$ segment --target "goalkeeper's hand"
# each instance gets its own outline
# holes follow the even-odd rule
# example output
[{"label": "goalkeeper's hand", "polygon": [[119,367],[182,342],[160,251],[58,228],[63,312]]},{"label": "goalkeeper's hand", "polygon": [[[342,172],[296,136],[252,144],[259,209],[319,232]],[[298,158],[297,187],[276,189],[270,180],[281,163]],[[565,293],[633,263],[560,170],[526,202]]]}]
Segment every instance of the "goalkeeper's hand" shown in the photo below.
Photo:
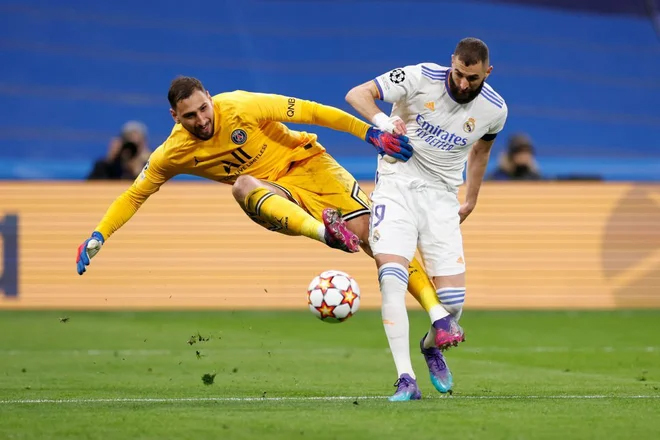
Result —
[{"label": "goalkeeper's hand", "polygon": [[413,148],[409,141],[408,137],[401,135],[395,135],[385,132],[373,127],[370,127],[367,132],[365,140],[376,147],[378,153],[395,158],[396,159],[405,162],[413,155]]},{"label": "goalkeeper's hand", "polygon": [[82,275],[86,270],[86,266],[90,265],[90,259],[96,255],[100,250],[104,242],[103,236],[99,231],[94,231],[91,236],[91,237],[84,241],[78,248],[76,262],[78,275]]}]

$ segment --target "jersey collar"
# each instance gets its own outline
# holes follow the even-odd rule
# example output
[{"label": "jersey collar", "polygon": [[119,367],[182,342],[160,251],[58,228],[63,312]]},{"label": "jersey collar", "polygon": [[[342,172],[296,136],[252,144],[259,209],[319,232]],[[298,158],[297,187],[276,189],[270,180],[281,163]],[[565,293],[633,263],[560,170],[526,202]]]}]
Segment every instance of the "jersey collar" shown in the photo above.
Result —
[{"label": "jersey collar", "polygon": [[446,90],[451,99],[458,104],[460,104],[456,99],[452,93],[451,90],[449,82],[452,71],[452,69],[448,69],[446,77],[445,80],[445,84]]}]

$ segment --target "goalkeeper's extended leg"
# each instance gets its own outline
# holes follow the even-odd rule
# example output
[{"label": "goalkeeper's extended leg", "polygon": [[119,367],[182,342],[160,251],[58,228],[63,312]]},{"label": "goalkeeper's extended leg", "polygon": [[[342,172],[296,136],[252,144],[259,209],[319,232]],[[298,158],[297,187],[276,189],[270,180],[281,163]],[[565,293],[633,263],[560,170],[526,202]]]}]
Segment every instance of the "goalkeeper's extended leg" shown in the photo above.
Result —
[{"label": "goalkeeper's extended leg", "polygon": [[349,230],[335,209],[328,208],[323,211],[323,223],[317,220],[295,203],[290,200],[280,189],[259,180],[250,176],[239,176],[232,189],[232,194],[250,218],[258,224],[268,229],[289,235],[303,235],[322,242],[331,247],[340,249],[349,252],[357,252],[359,248],[359,238]]},{"label": "goalkeeper's extended leg", "polygon": [[408,290],[411,294],[419,303],[429,315],[432,323],[437,321],[449,315],[448,311],[442,306],[437,295],[435,287],[426,273],[420,262],[415,257],[410,264],[408,269],[409,273],[409,279]]}]

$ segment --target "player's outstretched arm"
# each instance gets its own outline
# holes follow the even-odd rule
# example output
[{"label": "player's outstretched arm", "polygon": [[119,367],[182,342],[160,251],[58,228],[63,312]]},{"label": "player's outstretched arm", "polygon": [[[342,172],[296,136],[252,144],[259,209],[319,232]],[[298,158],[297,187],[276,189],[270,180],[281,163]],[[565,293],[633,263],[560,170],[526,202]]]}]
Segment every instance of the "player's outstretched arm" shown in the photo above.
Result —
[{"label": "player's outstretched arm", "polygon": [[[394,130],[390,131],[377,128],[371,127],[360,120],[345,112],[336,108],[308,101],[302,101],[302,105],[303,113],[308,112],[313,115],[310,123],[353,133],[353,134],[371,144],[377,149],[378,153],[383,155],[387,158],[392,158],[392,162],[398,160],[405,162],[412,156],[413,150],[408,138],[405,135],[393,134]],[[344,124],[348,124],[360,127],[357,132],[342,129]],[[366,133],[362,134],[363,125],[367,127]]]},{"label": "player's outstretched arm", "polygon": [[406,136],[396,136],[384,131],[371,127],[359,119],[337,108],[296,98],[270,94],[256,94],[251,94],[251,99],[257,108],[256,113],[257,120],[263,120],[301,123],[317,125],[349,133],[375,146],[379,153],[390,155],[404,161],[408,160],[412,154],[412,148]]},{"label": "player's outstretched arm", "polygon": [[86,271],[86,266],[90,265],[90,260],[100,251],[103,244],[108,237],[122,226],[132,217],[142,204],[148,198],[148,194],[137,191],[133,185],[132,187],[121,195],[111,204],[102,220],[91,235],[91,237],[87,239],[78,247],[76,261],[77,271],[80,276]]},{"label": "player's outstretched arm", "polygon": [[490,140],[479,139],[473,146],[469,154],[467,162],[466,183],[466,189],[467,189],[465,201],[461,206],[459,212],[461,224],[474,209],[476,205],[480,189],[488,163],[494,139]]},{"label": "player's outstretched arm", "polygon": [[293,97],[272,94],[250,93],[249,98],[250,106],[254,117],[259,121],[270,121],[287,122],[317,125],[352,134],[364,141],[369,125],[357,118],[344,111],[334,107]]},{"label": "player's outstretched arm", "polygon": [[106,213],[89,238],[78,247],[76,257],[76,266],[78,274],[82,275],[93,258],[100,250],[105,241],[131,218],[150,195],[156,192],[163,183],[169,179],[162,166],[162,152],[159,147],[151,156],[149,161],[142,172],[137,178],[131,187],[123,193],[111,204]]},{"label": "player's outstretched arm", "polygon": [[390,118],[378,108],[375,101],[382,98],[375,82],[372,80],[355,87],[348,92],[345,98],[348,103],[361,115],[374,124],[380,130],[395,134],[402,135],[407,133],[405,123],[398,117]]}]

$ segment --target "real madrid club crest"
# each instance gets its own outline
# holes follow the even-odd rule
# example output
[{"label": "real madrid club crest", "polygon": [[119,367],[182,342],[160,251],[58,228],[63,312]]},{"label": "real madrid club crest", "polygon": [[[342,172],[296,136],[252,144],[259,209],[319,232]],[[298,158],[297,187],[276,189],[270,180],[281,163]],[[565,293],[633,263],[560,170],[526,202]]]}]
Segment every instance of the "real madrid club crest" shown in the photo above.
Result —
[{"label": "real madrid club crest", "polygon": [[247,140],[247,134],[245,130],[241,129],[235,129],[231,134],[231,138],[232,142],[238,145],[244,145]]},{"label": "real madrid club crest", "polygon": [[475,127],[475,120],[474,118],[470,118],[464,123],[463,128],[465,132],[470,133],[474,131]]}]

